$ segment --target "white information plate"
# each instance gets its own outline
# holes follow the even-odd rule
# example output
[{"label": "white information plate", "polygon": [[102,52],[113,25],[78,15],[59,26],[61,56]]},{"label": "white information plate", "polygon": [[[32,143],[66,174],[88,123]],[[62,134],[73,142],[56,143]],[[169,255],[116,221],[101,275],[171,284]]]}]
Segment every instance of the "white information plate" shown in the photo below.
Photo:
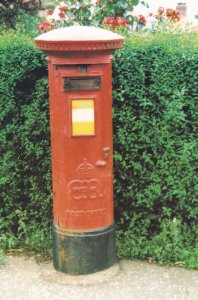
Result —
[{"label": "white information plate", "polygon": [[95,127],[94,108],[94,100],[92,99],[82,99],[78,100],[72,100],[72,134],[73,136],[86,135],[95,135]]}]

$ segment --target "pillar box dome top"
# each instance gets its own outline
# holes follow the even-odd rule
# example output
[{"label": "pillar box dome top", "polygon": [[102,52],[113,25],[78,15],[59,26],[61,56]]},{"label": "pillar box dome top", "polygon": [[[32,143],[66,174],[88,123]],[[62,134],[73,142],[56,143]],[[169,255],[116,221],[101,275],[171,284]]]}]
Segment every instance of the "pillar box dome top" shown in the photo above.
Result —
[{"label": "pillar box dome top", "polygon": [[69,27],[66,27],[53,30],[43,34],[39,36],[35,39],[36,46],[41,50],[46,51],[59,51],[63,52],[72,51],[83,51],[112,50],[117,49],[122,47],[123,45],[124,38],[117,34],[107,30],[100,28],[85,26],[73,26]]}]

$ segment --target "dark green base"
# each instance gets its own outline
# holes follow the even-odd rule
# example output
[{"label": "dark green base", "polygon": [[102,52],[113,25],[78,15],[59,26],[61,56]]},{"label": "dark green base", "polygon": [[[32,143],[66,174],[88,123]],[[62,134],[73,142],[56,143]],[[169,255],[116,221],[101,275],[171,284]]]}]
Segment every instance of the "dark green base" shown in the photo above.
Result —
[{"label": "dark green base", "polygon": [[56,270],[72,275],[80,275],[92,273],[99,271],[104,270],[112,266],[116,262],[115,239],[114,227],[110,226],[100,230],[95,231],[83,232],[73,232],[60,229],[55,226],[53,227],[54,253],[54,266]]}]

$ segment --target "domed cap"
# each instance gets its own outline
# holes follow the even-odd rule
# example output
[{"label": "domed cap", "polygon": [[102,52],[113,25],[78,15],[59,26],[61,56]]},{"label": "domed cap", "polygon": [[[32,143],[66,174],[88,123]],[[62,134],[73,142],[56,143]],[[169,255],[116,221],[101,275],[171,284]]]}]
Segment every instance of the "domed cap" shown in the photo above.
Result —
[{"label": "domed cap", "polygon": [[123,47],[124,38],[117,34],[107,30],[100,28],[85,26],[72,26],[70,27],[66,27],[53,30],[43,34],[34,39],[37,47],[41,50],[48,51],[83,51],[104,50],[111,50]]}]

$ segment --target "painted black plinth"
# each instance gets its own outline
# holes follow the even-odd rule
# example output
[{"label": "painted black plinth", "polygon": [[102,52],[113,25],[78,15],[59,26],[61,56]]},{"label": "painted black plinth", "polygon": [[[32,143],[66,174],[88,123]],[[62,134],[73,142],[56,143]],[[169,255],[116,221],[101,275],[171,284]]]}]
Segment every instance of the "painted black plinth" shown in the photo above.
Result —
[{"label": "painted black plinth", "polygon": [[115,240],[115,236],[114,227],[110,226],[100,230],[95,231],[83,232],[73,232],[60,229],[56,226],[54,226],[53,229],[54,264],[55,270],[63,272],[72,275],[80,275],[92,273],[99,271],[104,270],[112,266],[116,261]]}]

